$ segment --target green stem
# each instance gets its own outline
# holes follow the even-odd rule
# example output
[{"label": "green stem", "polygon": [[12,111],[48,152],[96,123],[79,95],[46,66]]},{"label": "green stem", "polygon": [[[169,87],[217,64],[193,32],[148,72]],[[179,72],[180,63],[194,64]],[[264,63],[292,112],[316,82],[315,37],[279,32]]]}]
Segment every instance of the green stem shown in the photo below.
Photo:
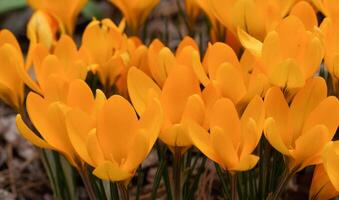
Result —
[{"label": "green stem", "polygon": [[95,200],[97,199],[93,188],[91,182],[88,172],[88,171],[85,164],[83,164],[81,168],[81,169],[78,170],[79,173],[81,177],[83,182],[88,195],[90,200]]},{"label": "green stem", "polygon": [[238,200],[237,185],[237,174],[231,174],[231,200]]},{"label": "green stem", "polygon": [[275,191],[272,195],[269,195],[267,199],[270,200],[278,200],[279,197],[286,185],[292,177],[293,177],[297,170],[293,169],[289,171],[288,168],[286,168],[277,187]]},{"label": "green stem", "polygon": [[174,200],[181,200],[181,151],[180,147],[175,147],[174,154],[174,164],[173,168],[174,172],[173,174],[174,184]]},{"label": "green stem", "polygon": [[124,184],[124,182],[119,182],[118,184],[117,182],[119,192],[120,194],[120,198],[123,200],[129,200],[129,196],[128,193],[127,188]]},{"label": "green stem", "polygon": [[114,182],[110,182],[110,194],[111,200],[119,200],[119,192],[118,194],[117,184]]}]

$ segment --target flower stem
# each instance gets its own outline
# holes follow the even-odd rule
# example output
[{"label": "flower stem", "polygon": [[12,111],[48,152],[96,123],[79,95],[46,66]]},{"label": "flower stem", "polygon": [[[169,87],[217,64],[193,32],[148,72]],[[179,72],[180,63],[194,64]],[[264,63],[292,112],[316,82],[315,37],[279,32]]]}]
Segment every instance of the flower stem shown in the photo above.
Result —
[{"label": "flower stem", "polygon": [[237,174],[231,174],[231,199],[234,200],[238,200],[237,184]]},{"label": "flower stem", "polygon": [[173,174],[174,184],[174,200],[180,200],[181,198],[181,151],[180,147],[175,147],[174,152],[174,164],[173,168],[174,172]]},{"label": "flower stem", "polygon": [[120,194],[120,198],[123,200],[129,200],[129,196],[128,193],[127,188],[124,183],[125,182],[118,182],[118,189]]},{"label": "flower stem", "polygon": [[88,172],[86,168],[86,166],[84,163],[81,168],[81,169],[78,170],[80,175],[82,179],[86,190],[90,200],[95,200],[97,199],[93,188],[90,180]]},{"label": "flower stem", "polygon": [[297,170],[296,169],[288,170],[288,168],[286,168],[277,187],[275,191],[272,195],[269,195],[267,199],[270,200],[277,200],[281,194],[284,189],[286,185],[292,177],[293,177]]}]

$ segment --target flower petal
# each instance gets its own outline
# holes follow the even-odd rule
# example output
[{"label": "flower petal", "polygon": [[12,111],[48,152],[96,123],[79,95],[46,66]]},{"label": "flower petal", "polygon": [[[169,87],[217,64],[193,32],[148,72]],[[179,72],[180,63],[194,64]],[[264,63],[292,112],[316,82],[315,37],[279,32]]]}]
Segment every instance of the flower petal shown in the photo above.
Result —
[{"label": "flower petal", "polygon": [[93,174],[101,179],[105,180],[114,181],[122,181],[127,179],[133,176],[134,175],[121,169],[116,163],[109,161],[105,161],[105,162],[97,166],[93,172]]}]

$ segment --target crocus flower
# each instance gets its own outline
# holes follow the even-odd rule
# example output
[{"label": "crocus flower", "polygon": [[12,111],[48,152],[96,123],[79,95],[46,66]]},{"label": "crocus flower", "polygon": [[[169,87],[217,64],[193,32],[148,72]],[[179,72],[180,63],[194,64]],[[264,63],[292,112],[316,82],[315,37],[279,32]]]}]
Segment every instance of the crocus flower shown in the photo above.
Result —
[{"label": "crocus flower", "polygon": [[161,140],[169,146],[172,149],[179,146],[183,150],[191,145],[191,142],[188,136],[187,123],[192,120],[201,125],[204,123],[204,104],[202,99],[198,80],[196,78],[192,69],[184,65],[175,65],[168,76],[161,90],[153,80],[140,70],[136,68],[131,68],[128,73],[128,80],[127,78],[128,89],[132,102],[139,115],[141,115],[147,106],[150,98],[156,97],[159,98],[164,111],[164,121],[161,132],[159,136]]},{"label": "crocus flower", "polygon": [[286,101],[282,92],[278,87],[274,87],[268,90],[265,99],[266,118],[264,130],[267,139],[271,145],[286,157],[288,168],[290,172],[300,170],[308,166],[321,163],[321,154],[325,145],[333,138],[339,123],[339,103],[337,98],[332,96],[327,97],[327,89],[325,81],[318,76],[307,81],[305,85],[297,92],[290,105]]},{"label": "crocus flower", "polygon": [[164,83],[174,67],[174,66],[179,65],[185,65],[191,68],[193,64],[191,59],[194,52],[198,50],[198,47],[196,43],[193,39],[189,37],[185,37],[179,44],[175,53],[175,54],[167,47],[162,44],[160,40],[156,39],[150,44],[147,55],[148,55],[148,63],[150,72],[153,78],[160,87],[163,87]]},{"label": "crocus flower", "polygon": [[132,106],[127,100],[122,97],[117,95],[113,95],[103,104],[102,108],[98,111],[96,116],[92,117],[86,113],[79,110],[74,110],[70,111],[67,117],[67,125],[70,132],[74,147],[82,159],[95,168],[93,172],[99,178],[112,181],[128,181],[134,175],[135,171],[151,150],[158,136],[163,120],[161,105],[156,99],[151,100],[142,116],[138,119],[136,114]]},{"label": "crocus flower", "polygon": [[107,88],[109,88],[113,85],[124,70],[129,60],[128,47],[128,42],[126,37],[122,34],[123,28],[123,23],[119,27],[115,25],[110,19],[105,19],[101,21],[93,20],[86,28],[83,34],[82,39],[82,44],[80,50],[81,51],[83,60],[85,60],[90,67],[93,72],[97,74],[101,83]]},{"label": "crocus flower", "polygon": [[32,63],[32,55],[33,51],[36,47],[37,44],[42,44],[49,50],[51,50],[54,46],[57,40],[57,34],[59,30],[59,25],[56,19],[52,16],[44,11],[38,10],[32,15],[27,25],[27,36],[30,42],[26,60],[26,68],[30,67]]},{"label": "crocus flower", "polygon": [[[31,91],[28,95],[26,103],[28,116],[41,137],[35,134],[25,123],[22,119],[21,115],[17,115],[16,120],[17,126],[22,136],[37,146],[42,148],[46,148],[58,151],[64,155],[72,165],[78,168],[82,165],[82,160],[78,155],[77,151],[81,143],[73,145],[74,136],[68,133],[65,120],[66,115],[70,109],[78,109],[86,113],[95,117],[95,113],[99,110],[105,98],[101,91],[97,91],[96,99],[94,99],[92,92],[85,82],[81,80],[75,80],[70,83],[64,82],[59,76],[50,76],[49,80],[46,83],[46,88],[48,92],[43,97]],[[90,125],[83,122],[77,125],[89,126]]]},{"label": "crocus flower", "polygon": [[60,39],[56,44],[53,52],[50,54],[49,50],[43,45],[37,45],[32,54],[33,66],[36,78],[35,82],[23,66],[18,69],[18,73],[26,85],[39,94],[43,95],[48,92],[45,88],[45,84],[51,75],[57,75],[61,77],[65,81],[69,82],[75,79],[85,79],[87,72],[87,68],[84,61],[81,59],[80,54],[73,40],[67,35],[63,35]]},{"label": "crocus flower", "polygon": [[189,126],[189,131],[192,142],[197,148],[209,158],[220,165],[224,170],[228,170],[232,172],[249,170],[253,168],[258,161],[259,157],[252,154],[258,143],[261,137],[264,120],[264,105],[262,99],[256,95],[251,101],[241,116],[239,116],[234,104],[230,99],[224,98],[218,99],[213,106],[211,115],[209,119],[209,132],[205,129],[193,122]]},{"label": "crocus flower", "polygon": [[147,18],[149,14],[160,1],[161,0],[134,0],[130,1],[120,0],[109,0],[117,7],[118,7],[123,14],[126,19],[127,23],[127,24],[130,28],[132,32],[132,33],[136,34],[139,29],[145,21]]},{"label": "crocus flower", "polygon": [[46,12],[46,14],[54,17],[55,19],[59,24],[59,25],[63,26],[67,33],[71,35],[73,33],[75,25],[76,19],[76,18],[82,9],[86,4],[88,0],[57,0],[59,1],[51,0],[28,0],[28,3],[33,9],[38,10],[45,12]]},{"label": "crocus flower", "polygon": [[309,200],[325,200],[330,199],[339,195],[339,193],[334,187],[330,181],[329,177],[326,172],[323,165],[321,164],[316,166],[314,171],[311,185],[309,193]]},{"label": "crocus flower", "polygon": [[205,87],[203,91],[203,98],[208,110],[207,113],[211,113],[210,109],[218,98],[224,97],[230,99],[237,107],[240,114],[252,98],[257,95],[263,95],[268,87],[268,82],[266,77],[255,69],[256,61],[247,50],[243,55],[240,62],[231,47],[224,43],[218,42],[209,46],[201,64],[198,52],[195,52],[193,56],[193,68],[200,81]]},{"label": "crocus flower", "polygon": [[20,111],[21,109],[24,98],[24,86],[23,82],[17,72],[17,69],[24,68],[24,62],[21,50],[19,45],[14,35],[9,31],[5,29],[0,30],[0,72],[1,70],[0,77],[0,99],[5,103],[12,107],[17,111]]},{"label": "crocus flower", "polygon": [[279,20],[288,12],[287,8],[289,7],[290,1],[259,0],[210,0],[209,3],[212,11],[219,21],[232,32],[236,35],[236,28],[238,27],[244,30],[256,38],[261,41],[266,37],[267,31],[272,29]]},{"label": "crocus flower", "polygon": [[328,144],[326,146],[322,156],[323,162],[324,167],[329,179],[331,182],[336,191],[339,193],[339,172],[338,168],[339,160],[339,140],[335,140],[337,141],[332,141]]},{"label": "crocus flower", "polygon": [[267,76],[271,84],[291,90],[302,87],[305,83],[306,80],[313,76],[319,67],[323,57],[323,47],[319,38],[313,33],[307,30],[301,20],[295,16],[291,15],[281,21],[274,31],[269,32],[263,43],[260,42],[243,31],[239,29],[239,37],[244,47],[252,52],[252,54],[258,58],[260,65],[258,65],[259,69]]}]

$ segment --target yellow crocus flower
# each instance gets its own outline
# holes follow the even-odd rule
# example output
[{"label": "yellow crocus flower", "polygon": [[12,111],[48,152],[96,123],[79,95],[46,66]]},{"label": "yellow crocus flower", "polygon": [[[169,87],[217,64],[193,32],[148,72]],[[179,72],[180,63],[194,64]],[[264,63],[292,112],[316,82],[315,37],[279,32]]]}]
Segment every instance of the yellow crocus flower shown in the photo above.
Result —
[{"label": "yellow crocus flower", "polygon": [[120,9],[126,19],[127,23],[131,30],[133,34],[136,34],[139,29],[143,24],[147,18],[149,14],[160,1],[161,0],[133,0],[129,1],[123,0],[110,0],[110,2]]},{"label": "yellow crocus flower", "polygon": [[195,41],[191,38],[186,36],[179,44],[176,50],[175,54],[167,47],[162,44],[160,40],[156,39],[150,44],[147,54],[148,56],[148,64],[151,76],[156,82],[160,87],[163,87],[164,83],[174,67],[174,66],[179,65],[185,65],[191,68],[193,64],[191,59],[194,52],[198,51],[198,47]]},{"label": "yellow crocus flower", "polygon": [[322,155],[323,163],[325,170],[328,175],[328,177],[336,191],[337,191],[337,195],[339,192],[339,172],[338,168],[339,160],[339,140],[335,140],[337,141],[332,141],[328,144],[326,146]]},{"label": "yellow crocus flower", "polygon": [[107,88],[110,88],[117,80],[119,76],[126,69],[124,69],[128,63],[130,58],[128,51],[128,41],[126,37],[122,34],[123,28],[123,21],[118,28],[110,19],[104,19],[101,21],[93,20],[86,28],[83,34],[82,38],[82,42],[80,50],[83,60],[85,60],[91,69],[94,73],[98,74],[100,82]]},{"label": "yellow crocus flower", "polygon": [[191,139],[196,147],[209,158],[219,164],[224,170],[228,170],[232,172],[250,170],[255,166],[259,159],[259,157],[252,154],[258,143],[261,137],[264,120],[264,105],[262,99],[256,95],[250,102],[241,116],[239,116],[234,104],[230,99],[224,98],[218,99],[213,106],[210,118],[209,119],[209,132],[200,126],[193,122],[189,126],[189,131]]},{"label": "yellow crocus flower", "polygon": [[321,164],[316,166],[314,171],[311,185],[309,193],[309,200],[327,200],[337,196],[339,193],[334,187],[330,181],[329,177],[326,172],[323,165]]},{"label": "yellow crocus flower", "polygon": [[[250,53],[246,50],[241,59],[240,62],[231,47],[224,43],[217,42],[209,46],[201,64],[198,52],[193,53],[193,68],[200,81],[205,87],[202,94],[207,107],[207,113],[211,113],[210,109],[218,98],[224,97],[229,99],[237,106],[237,110],[241,113],[246,106],[255,95],[264,95],[269,85],[266,77],[255,69],[256,61]],[[207,114],[208,117],[211,114]]]},{"label": "yellow crocus flower", "polygon": [[1,70],[0,77],[0,99],[5,103],[12,107],[17,111],[20,112],[24,98],[24,86],[23,82],[18,74],[17,70],[20,68],[24,68],[24,62],[22,53],[19,45],[14,35],[9,31],[5,29],[0,30],[0,72]]},{"label": "yellow crocus flower", "polygon": [[75,25],[76,21],[76,17],[78,16],[82,9],[86,4],[88,0],[59,0],[57,1],[53,0],[27,0],[28,3],[33,9],[38,10],[45,12],[49,15],[53,16],[60,25],[63,26],[68,34],[72,35]]},{"label": "yellow crocus flower", "polygon": [[130,180],[138,167],[151,150],[158,136],[163,120],[163,116],[161,106],[158,100],[154,99],[149,103],[143,115],[142,114],[139,120],[132,106],[127,100],[122,97],[117,95],[113,95],[105,102],[102,107],[97,113],[97,118],[91,116],[86,113],[79,110],[73,110],[69,112],[66,119],[68,129],[72,139],[73,145],[80,157],[95,168],[93,174],[102,179],[113,181],[126,181]]},{"label": "yellow crocus flower", "polygon": [[[68,133],[65,118],[70,109],[77,109],[91,116],[97,117],[95,115],[102,106],[105,99],[104,94],[98,90],[95,100],[92,93],[92,92],[85,82],[79,79],[74,80],[70,83],[64,82],[62,77],[54,75],[51,75],[47,81],[46,86],[47,91],[43,97],[33,92],[29,92],[26,103],[27,111],[29,118],[41,137],[37,136],[24,122],[21,115],[17,115],[16,120],[17,126],[22,136],[37,146],[42,148],[46,148],[58,151],[66,157],[72,165],[79,169],[82,165],[82,160],[78,155],[79,144],[74,144],[74,139],[73,135]],[[83,122],[77,125],[91,126],[89,124],[84,124]],[[81,141],[80,139],[76,138],[76,141]]]},{"label": "yellow crocus flower", "polygon": [[44,45],[40,44],[36,46],[32,53],[33,67],[36,77],[36,81],[33,80],[24,67],[18,68],[18,73],[26,85],[39,94],[43,95],[48,92],[45,88],[45,84],[51,75],[57,75],[61,77],[66,81],[69,82],[75,79],[85,79],[87,74],[87,68],[84,61],[81,59],[80,54],[73,40],[67,35],[63,35],[60,39],[56,44],[53,52],[50,54],[48,49]]},{"label": "yellow crocus flower", "polygon": [[30,67],[32,63],[32,54],[37,44],[41,43],[42,44],[50,50],[53,48],[57,40],[57,33],[59,30],[59,25],[57,21],[51,15],[46,12],[39,10],[32,15],[27,25],[27,36],[30,42],[26,61],[26,68]]},{"label": "yellow crocus flower", "polygon": [[247,34],[243,30],[238,29],[239,38],[245,48],[249,50],[257,58],[260,65],[258,65],[259,69],[267,76],[271,84],[290,90],[304,86],[306,80],[313,76],[320,66],[323,56],[323,46],[319,38],[313,33],[307,30],[301,20],[295,16],[291,15],[282,20],[274,30],[268,33],[263,43]]},{"label": "yellow crocus flower", "polygon": [[[209,3],[212,11],[219,21],[232,32],[236,35],[236,31],[237,27],[239,27],[249,33],[249,34],[262,41],[265,37],[267,32],[275,23],[281,19],[285,11],[284,9],[284,5],[280,5],[279,1],[275,0],[210,0]],[[289,1],[284,1],[286,5]]]},{"label": "yellow crocus flower", "polygon": [[264,130],[267,139],[271,145],[286,157],[287,164],[290,171],[298,171],[308,166],[321,163],[321,154],[325,145],[333,138],[339,123],[339,103],[337,98],[332,96],[327,97],[327,89],[325,81],[318,76],[308,80],[305,85],[297,92],[290,105],[286,101],[282,92],[278,87],[274,87],[268,90],[265,99],[266,118]]},{"label": "yellow crocus flower", "polygon": [[202,126],[204,122],[204,103],[201,97],[201,93],[198,80],[196,78],[191,68],[184,65],[175,65],[168,76],[161,90],[153,80],[140,70],[134,67],[129,70],[127,81],[128,89],[131,100],[138,114],[141,115],[147,106],[149,99],[155,97],[159,98],[164,111],[164,121],[159,138],[171,148],[179,147],[184,149],[192,144],[188,136],[187,124],[191,120],[195,121]]}]

